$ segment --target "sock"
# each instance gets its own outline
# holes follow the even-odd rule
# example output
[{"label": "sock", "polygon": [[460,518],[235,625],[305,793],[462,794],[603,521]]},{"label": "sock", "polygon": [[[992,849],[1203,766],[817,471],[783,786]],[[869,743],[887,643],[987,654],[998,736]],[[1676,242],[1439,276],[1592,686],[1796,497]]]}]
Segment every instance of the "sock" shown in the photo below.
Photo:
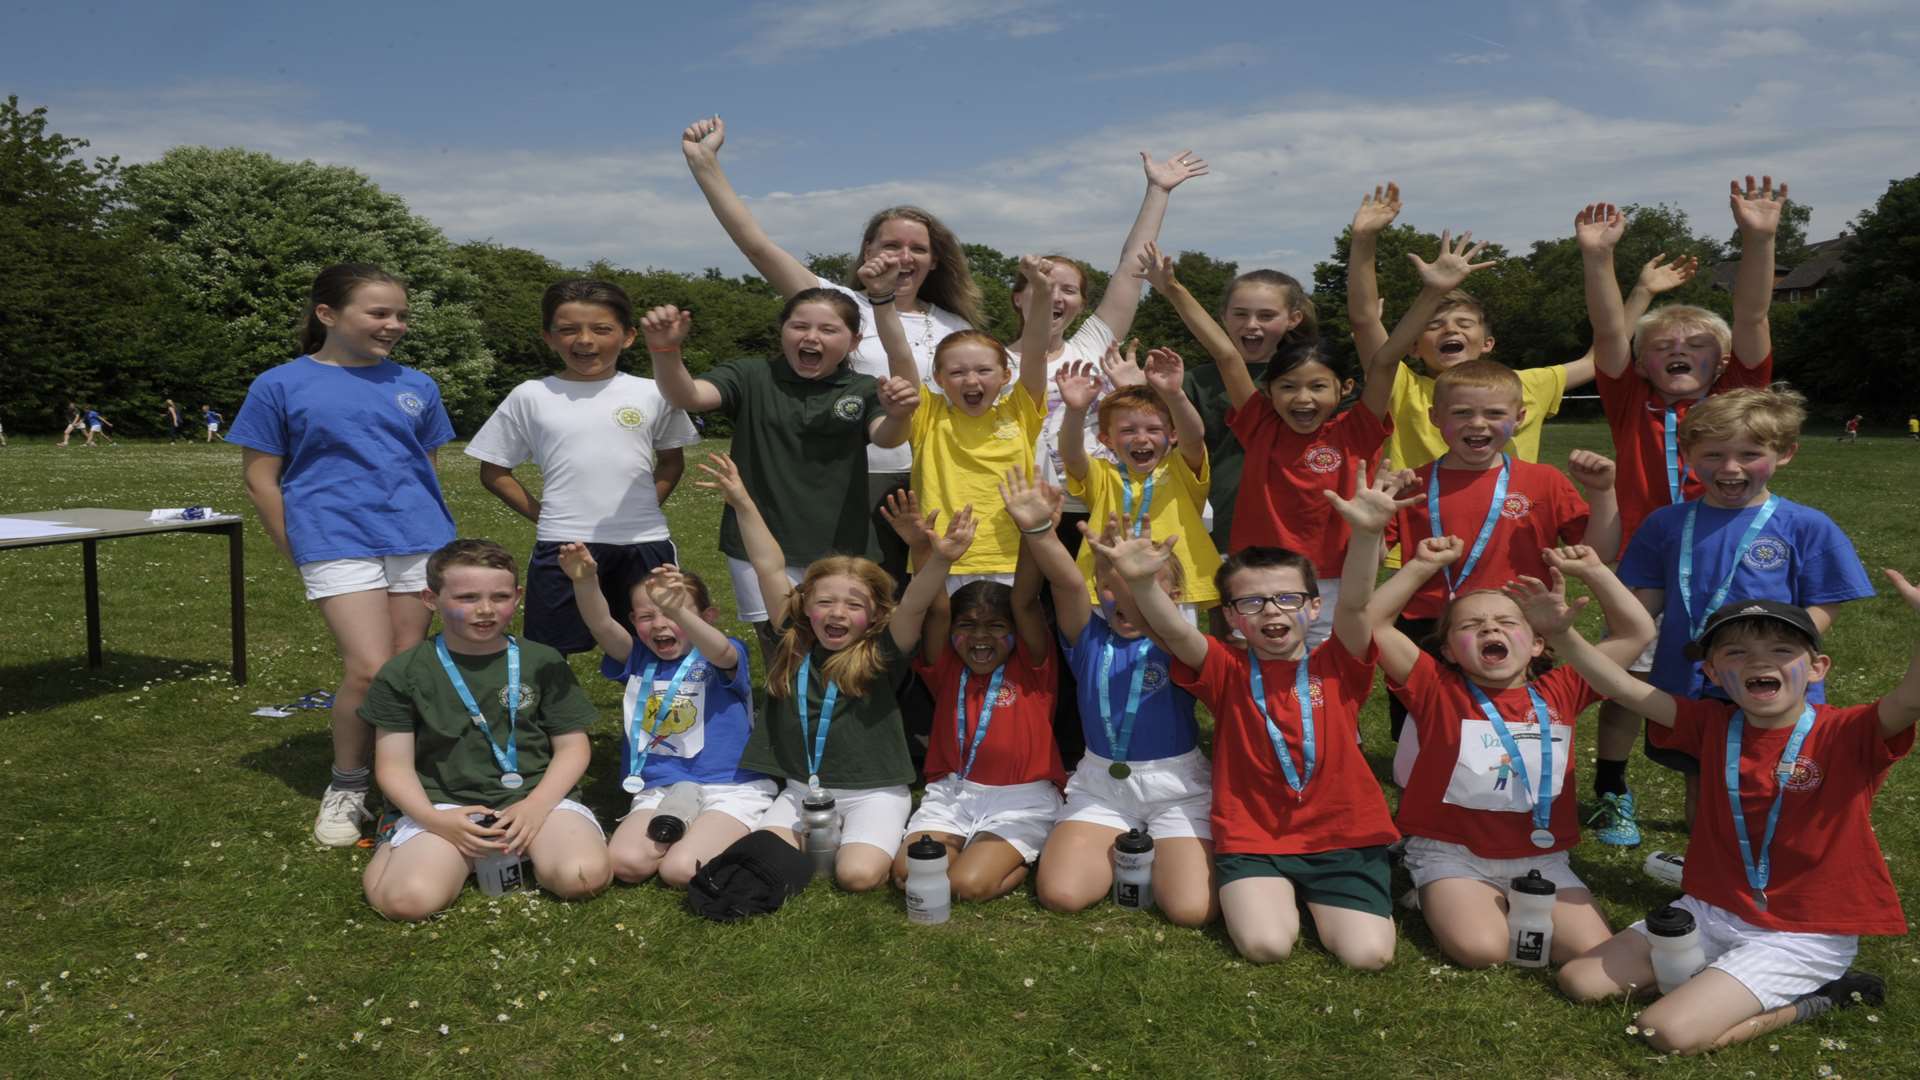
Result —
[{"label": "sock", "polygon": [[336,790],[349,791],[368,791],[371,785],[371,767],[363,767],[347,770],[334,766],[331,770],[330,786]]},{"label": "sock", "polygon": [[1596,796],[1608,794],[1623,795],[1630,793],[1626,783],[1627,762],[1597,759],[1594,778],[1594,792]]},{"label": "sock", "polygon": [[1841,977],[1794,1001],[1795,1022],[1813,1019],[1833,1009],[1860,1004],[1879,1006],[1885,1002],[1885,981],[1880,977],[1867,972],[1850,971]]}]

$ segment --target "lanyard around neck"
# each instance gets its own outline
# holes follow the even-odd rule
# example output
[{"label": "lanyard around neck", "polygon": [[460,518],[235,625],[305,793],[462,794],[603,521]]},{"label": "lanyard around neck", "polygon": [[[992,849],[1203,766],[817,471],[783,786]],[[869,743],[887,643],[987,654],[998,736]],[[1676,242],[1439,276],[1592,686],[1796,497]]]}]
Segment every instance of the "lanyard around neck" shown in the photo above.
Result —
[{"label": "lanyard around neck", "polygon": [[820,770],[828,734],[837,701],[839,687],[832,679],[823,677],[826,687],[821,704],[818,732],[810,732],[808,700],[811,684],[811,656],[810,651],[802,660],[797,672],[794,690],[800,723],[802,746],[809,772],[809,789],[820,789]]},{"label": "lanyard around neck", "polygon": [[489,725],[471,692],[452,659],[442,635],[435,635],[436,654],[455,691],[474,726],[480,730],[501,771],[501,783],[508,788],[519,788],[523,782],[517,763],[517,713],[520,700],[520,658],[517,640],[509,634],[507,638],[508,673],[507,682],[508,729],[504,751],[493,739]]},{"label": "lanyard around neck", "polygon": [[1766,891],[1771,875],[1770,850],[1782,808],[1784,794],[1798,759],[1803,742],[1815,724],[1815,709],[1810,705],[1805,705],[1775,767],[1776,789],[1766,820],[1764,832],[1757,860],[1753,852],[1740,793],[1740,760],[1745,720],[1743,711],[1736,711],[1730,719],[1726,740],[1724,780],[1744,871],[1757,907],[1763,911],[1767,909]]},{"label": "lanyard around neck", "polygon": [[[664,694],[656,699],[652,692],[661,661],[657,657],[647,661],[639,678],[629,680],[624,703],[628,728],[628,777],[640,777],[654,745],[666,738],[660,729],[671,712],[682,682],[702,657],[696,646],[682,658],[670,677]],[[636,697],[641,699],[636,708]]]},{"label": "lanyard around neck", "polygon": [[[1457,575],[1452,567],[1443,567],[1442,572],[1450,598],[1458,592],[1461,585],[1468,580],[1487,547],[1505,504],[1510,479],[1511,457],[1503,452],[1501,466],[1485,519],[1469,551],[1460,564]],[[1442,525],[1440,505],[1440,479],[1445,455],[1437,461],[1431,475],[1427,493],[1430,535],[1437,537],[1448,535]]]},{"label": "lanyard around neck", "polygon": [[966,693],[970,673],[963,665],[956,695],[954,715],[957,762],[959,779],[966,780],[970,774],[979,749],[988,731],[993,711],[1002,685],[1006,665],[1004,661],[993,672],[977,717],[970,747],[967,742],[965,729],[966,711]]},{"label": "lanyard around neck", "polygon": [[1269,711],[1259,657],[1249,654],[1251,694],[1264,720],[1268,736],[1278,759],[1287,784],[1298,795],[1312,779],[1316,768],[1317,748],[1314,724],[1314,711],[1310,696],[1309,666],[1310,654],[1303,653],[1296,666],[1294,693],[1301,714],[1303,741],[1301,766],[1297,773],[1283,735]]},{"label": "lanyard around neck", "polygon": [[1530,797],[1533,803],[1532,818],[1536,831],[1536,846],[1540,846],[1537,836],[1541,832],[1548,832],[1548,847],[1552,841],[1550,833],[1551,824],[1554,759],[1550,716],[1544,697],[1530,684],[1526,686],[1539,729],[1541,776],[1537,787],[1533,784],[1517,742],[1496,706],[1480,687],[1468,680],[1466,684],[1505,750],[1514,776],[1523,794]]},{"label": "lanyard around neck", "polygon": [[1143,639],[1128,647],[1128,658],[1133,667],[1123,715],[1117,731],[1114,723],[1110,690],[1111,672],[1116,648],[1110,632],[1102,647],[1097,692],[1100,712],[1113,762],[1125,762],[1141,700],[1149,641]]},{"label": "lanyard around neck", "polygon": [[1725,577],[1700,610],[1694,610],[1695,595],[1693,589],[1694,540],[1697,520],[1703,499],[1697,499],[1688,504],[1683,526],[1678,557],[1678,590],[1690,630],[1689,639],[1696,639],[1704,628],[1705,620],[1724,603],[1738,569],[1761,531],[1773,515],[1779,502],[1779,495],[1771,495],[1755,514],[1732,554]]}]

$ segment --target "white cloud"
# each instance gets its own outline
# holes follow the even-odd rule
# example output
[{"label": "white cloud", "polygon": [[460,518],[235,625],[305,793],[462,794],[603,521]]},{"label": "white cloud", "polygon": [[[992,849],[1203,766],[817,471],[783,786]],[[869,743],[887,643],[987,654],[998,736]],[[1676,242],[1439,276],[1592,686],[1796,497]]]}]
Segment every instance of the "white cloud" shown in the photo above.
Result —
[{"label": "white cloud", "polygon": [[1270,63],[1272,59],[1271,51],[1246,43],[1230,43],[1214,47],[1189,55],[1155,63],[1112,68],[1089,76],[1093,79],[1122,79],[1182,74]]},{"label": "white cloud", "polygon": [[1505,62],[1510,58],[1510,53],[1500,50],[1489,50],[1475,53],[1467,53],[1455,52],[1445,57],[1445,63],[1457,65],[1487,65]]},{"label": "white cloud", "polygon": [[753,63],[766,64],[825,50],[842,49],[882,39],[979,24],[1017,38],[1057,32],[1063,23],[1044,13],[1053,0],[975,0],[965,3],[948,0],[889,0],[883,5],[864,0],[810,0],[804,2],[756,3],[743,18],[751,28],[748,38],[731,52]]}]

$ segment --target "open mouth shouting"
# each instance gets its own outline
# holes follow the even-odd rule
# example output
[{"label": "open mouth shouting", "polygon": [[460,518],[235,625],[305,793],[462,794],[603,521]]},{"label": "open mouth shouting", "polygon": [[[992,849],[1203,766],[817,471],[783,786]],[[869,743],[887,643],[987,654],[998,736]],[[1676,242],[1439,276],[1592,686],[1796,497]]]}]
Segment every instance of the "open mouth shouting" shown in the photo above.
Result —
[{"label": "open mouth shouting", "polygon": [[1471,453],[1476,455],[1483,454],[1494,447],[1494,437],[1491,433],[1478,432],[1463,434],[1461,437],[1463,445]]},{"label": "open mouth shouting", "polygon": [[1724,500],[1730,503],[1738,503],[1746,499],[1754,489],[1752,480],[1744,476],[1733,476],[1731,477],[1715,477],[1712,482],[1714,491]]},{"label": "open mouth shouting", "polygon": [[818,629],[818,635],[822,643],[832,649],[836,649],[850,642],[852,637],[852,626],[843,621],[829,619],[822,622]]},{"label": "open mouth shouting", "polygon": [[811,374],[820,371],[824,366],[824,353],[819,348],[805,345],[796,348],[795,354],[796,366],[805,373]]},{"label": "open mouth shouting", "polygon": [[1143,471],[1152,468],[1158,456],[1158,448],[1151,445],[1128,448],[1126,454],[1127,458],[1134,466]]},{"label": "open mouth shouting", "polygon": [[1480,642],[1477,649],[1477,654],[1482,664],[1489,669],[1496,668],[1507,660],[1511,654],[1511,647],[1502,637],[1492,637]]},{"label": "open mouth shouting", "polygon": [[1761,675],[1747,678],[1741,683],[1747,696],[1756,702],[1765,703],[1777,700],[1784,687],[1783,681],[1777,676]]},{"label": "open mouth shouting", "polygon": [[679,635],[671,629],[657,629],[649,636],[648,643],[652,651],[658,656],[670,656],[674,654],[680,645]]},{"label": "open mouth shouting", "polygon": [[1291,423],[1296,427],[1303,430],[1310,430],[1318,427],[1320,420],[1320,410],[1316,405],[1290,406],[1286,414]]},{"label": "open mouth shouting", "polygon": [[1466,353],[1467,343],[1464,337],[1451,336],[1443,338],[1438,342],[1437,351],[1442,358],[1456,359],[1461,357]]},{"label": "open mouth shouting", "polygon": [[984,391],[977,389],[970,389],[962,392],[961,397],[962,403],[970,410],[978,409],[985,403],[986,397]]}]

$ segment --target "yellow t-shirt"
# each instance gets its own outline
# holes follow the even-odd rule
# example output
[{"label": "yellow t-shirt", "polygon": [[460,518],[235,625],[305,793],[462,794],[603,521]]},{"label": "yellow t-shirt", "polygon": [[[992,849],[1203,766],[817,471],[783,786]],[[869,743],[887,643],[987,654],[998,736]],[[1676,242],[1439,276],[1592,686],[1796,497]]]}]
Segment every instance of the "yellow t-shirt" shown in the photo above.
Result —
[{"label": "yellow t-shirt", "polygon": [[[1429,412],[1433,404],[1435,380],[1402,363],[1397,370],[1388,408],[1394,423],[1383,453],[1396,468],[1417,468],[1441,457],[1448,450],[1439,430],[1432,423]],[[1522,384],[1525,418],[1504,450],[1529,463],[1538,461],[1542,424],[1559,410],[1566,385],[1564,364],[1516,370]]]},{"label": "yellow t-shirt", "polygon": [[914,411],[910,438],[913,455],[911,482],[923,512],[940,510],[939,528],[943,530],[955,512],[971,504],[978,528],[966,556],[950,570],[956,574],[1012,574],[1016,569],[1021,533],[1005,511],[997,487],[1011,468],[1033,468],[1034,447],[1045,418],[1026,388],[1017,384],[983,415],[971,417],[940,394],[924,388],[919,407]]},{"label": "yellow t-shirt", "polygon": [[[1148,535],[1157,539],[1178,533],[1174,553],[1184,571],[1185,587],[1179,602],[1209,607],[1219,602],[1213,579],[1221,560],[1201,517],[1211,483],[1210,460],[1196,476],[1177,447],[1170,450],[1152,474],[1154,489],[1148,512]],[[1136,512],[1144,498],[1145,479],[1123,474],[1119,467],[1096,458],[1091,460],[1085,481],[1067,477],[1068,493],[1084,500],[1090,510],[1089,529],[1103,528],[1109,514],[1126,510],[1123,486],[1128,490]],[[1094,578],[1092,545],[1083,543],[1077,559],[1095,605],[1099,600]]]}]

